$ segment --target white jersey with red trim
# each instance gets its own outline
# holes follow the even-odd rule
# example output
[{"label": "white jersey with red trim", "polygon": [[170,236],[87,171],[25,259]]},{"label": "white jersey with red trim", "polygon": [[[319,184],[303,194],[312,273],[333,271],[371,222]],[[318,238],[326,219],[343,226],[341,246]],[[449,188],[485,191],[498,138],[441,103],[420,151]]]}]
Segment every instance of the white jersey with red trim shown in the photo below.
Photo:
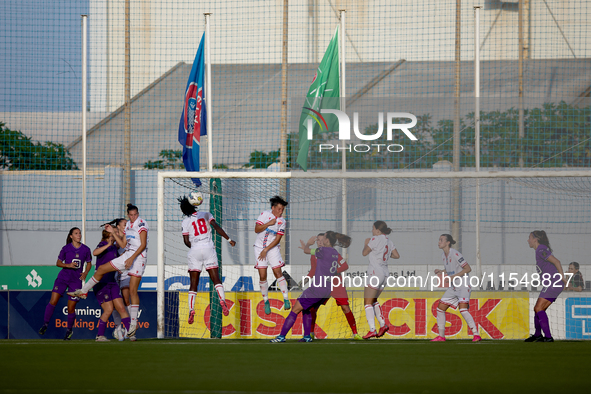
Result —
[{"label": "white jersey with red trim", "polygon": [[128,221],[125,228],[125,235],[127,242],[125,249],[127,251],[135,251],[139,248],[141,244],[140,233],[145,231],[147,235],[146,243],[146,247],[141,255],[146,256],[147,255],[149,235],[148,236],[149,230],[147,223],[142,219],[138,217],[135,222]]},{"label": "white jersey with red trim", "polygon": [[451,247],[447,257],[443,251],[442,253],[442,258],[447,277],[462,271],[463,268],[468,264],[463,257],[461,253]]},{"label": "white jersey with red trim", "polygon": [[[276,218],[274,214],[270,211],[265,211],[261,213],[256,222],[258,224],[263,225],[272,220],[272,219],[276,219],[276,222],[263,231],[257,234],[254,246],[265,248],[274,241],[277,235],[285,235],[286,221],[283,217]],[[275,246],[279,247],[279,244]]]},{"label": "white jersey with red trim", "polygon": [[368,244],[371,250],[368,256],[370,266],[378,267],[387,268],[389,259],[391,254],[395,247],[392,241],[388,239],[387,235],[382,234],[377,236],[373,236],[370,240]]},{"label": "white jersey with red trim", "polygon": [[215,219],[210,212],[200,212],[202,211],[194,213],[191,217],[186,217],[182,222],[182,235],[189,235],[189,240],[191,244],[191,249],[207,247],[213,247],[211,228],[209,224]]}]

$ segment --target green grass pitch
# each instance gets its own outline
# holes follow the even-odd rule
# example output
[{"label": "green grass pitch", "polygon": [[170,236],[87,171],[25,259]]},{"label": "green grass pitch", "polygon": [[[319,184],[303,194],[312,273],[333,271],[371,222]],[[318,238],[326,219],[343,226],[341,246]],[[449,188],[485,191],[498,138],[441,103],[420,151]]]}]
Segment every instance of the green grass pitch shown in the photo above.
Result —
[{"label": "green grass pitch", "polygon": [[245,393],[249,392],[300,393],[536,393],[588,392],[591,384],[587,376],[590,364],[591,341],[559,341],[552,343],[526,343],[518,341],[485,341],[478,343],[460,340],[438,343],[416,340],[372,340],[364,342],[337,340],[318,340],[312,343],[299,343],[294,340],[277,344],[259,340],[148,340],[102,343],[86,340],[59,341],[55,340],[0,340],[0,393],[99,393],[103,392],[140,393]]}]

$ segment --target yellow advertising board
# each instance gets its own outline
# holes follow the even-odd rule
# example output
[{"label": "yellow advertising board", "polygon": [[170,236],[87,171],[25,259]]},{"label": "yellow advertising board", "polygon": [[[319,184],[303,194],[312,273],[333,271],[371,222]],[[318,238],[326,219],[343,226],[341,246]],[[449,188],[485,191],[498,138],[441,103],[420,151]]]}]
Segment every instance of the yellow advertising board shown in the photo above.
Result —
[{"label": "yellow advertising board", "polygon": [[[389,326],[389,330],[383,338],[390,339],[428,339],[437,337],[436,310],[439,300],[444,291],[384,291],[379,299],[386,322]],[[522,339],[527,337],[529,332],[529,294],[525,292],[473,292],[470,302],[470,311],[483,339]],[[283,300],[280,293],[270,293],[270,301],[272,310],[270,315],[264,314],[264,304],[260,292],[227,292],[226,297],[230,312],[229,316],[223,318],[222,336],[229,339],[236,338],[270,339],[278,335],[285,319],[290,312],[283,309]],[[196,312],[194,324],[190,325],[186,322],[189,314],[187,292],[179,293],[179,337],[209,338],[209,293],[197,293],[195,304]],[[331,298],[318,312],[315,334],[317,338],[343,339],[352,337],[352,331],[339,305]],[[470,339],[472,334],[458,310],[447,309],[446,337],[450,339]],[[363,335],[369,330],[366,319],[363,302],[363,291],[349,291],[349,303],[355,317],[359,333]],[[287,338],[299,338],[304,334],[301,313]],[[291,292],[290,297],[293,306],[300,293]]]}]

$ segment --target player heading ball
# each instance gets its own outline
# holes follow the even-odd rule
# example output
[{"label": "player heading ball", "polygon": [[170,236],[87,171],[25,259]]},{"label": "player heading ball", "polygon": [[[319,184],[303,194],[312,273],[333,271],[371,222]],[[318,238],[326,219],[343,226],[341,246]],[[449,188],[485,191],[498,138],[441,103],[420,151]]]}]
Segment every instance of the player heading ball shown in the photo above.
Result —
[{"label": "player heading ball", "polygon": [[266,314],[271,314],[270,304],[268,296],[267,268],[271,266],[279,287],[284,297],[284,309],[289,310],[291,306],[288,296],[288,289],[286,280],[283,276],[281,268],[285,265],[280,252],[280,240],[285,233],[286,221],[282,216],[288,204],[281,196],[274,196],[269,201],[271,206],[270,210],[262,212],[258,218],[255,225],[255,232],[257,236],[254,246],[254,252],[256,261],[255,268],[259,270],[260,284],[260,289],[265,305],[264,309]]}]

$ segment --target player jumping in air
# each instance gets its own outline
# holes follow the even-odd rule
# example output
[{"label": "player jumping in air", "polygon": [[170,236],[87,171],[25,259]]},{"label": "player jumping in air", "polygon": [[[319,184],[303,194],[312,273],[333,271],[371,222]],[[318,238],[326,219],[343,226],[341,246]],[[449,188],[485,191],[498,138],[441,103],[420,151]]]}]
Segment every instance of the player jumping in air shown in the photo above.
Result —
[{"label": "player jumping in air", "polygon": [[256,260],[255,268],[258,269],[260,280],[260,290],[265,304],[264,309],[266,314],[271,314],[271,309],[268,297],[267,269],[270,265],[277,280],[277,284],[282,293],[284,300],[284,309],[289,310],[291,306],[288,296],[288,286],[281,269],[285,264],[282,259],[280,251],[280,240],[285,233],[286,221],[282,216],[288,203],[279,196],[275,196],[270,199],[271,206],[271,210],[262,212],[256,221],[255,230],[257,237],[254,246],[254,252]]},{"label": "player jumping in air", "polygon": [[[358,333],[355,318],[350,308],[348,296],[343,282],[341,281],[338,286],[332,288],[331,297],[335,299],[337,306],[340,306],[349,324],[353,334],[353,339],[358,340],[362,340],[362,337]],[[330,245],[326,238],[325,233],[321,233],[314,237],[313,237],[305,244],[300,240],[303,249],[305,253],[310,254],[310,245],[311,247],[315,242],[319,248],[323,246],[329,247]],[[337,274],[340,274],[348,269],[348,264],[339,253],[337,264]],[[316,270],[317,262],[317,257],[312,255],[310,259],[311,267],[310,272],[306,275],[309,279],[313,278]],[[312,318],[311,335],[314,339],[315,324],[316,326],[317,309],[311,309]]]},{"label": "player jumping in air", "polygon": [[[115,272],[109,272],[102,277],[98,284],[93,288],[97,299],[103,310],[103,312],[99,320],[96,341],[99,342],[105,342],[109,340],[104,336],[109,318],[116,310],[126,331],[116,338],[122,341],[125,337],[125,333],[130,328],[130,318],[127,310],[122,298],[120,289],[115,277]],[[96,269],[105,264],[107,264],[119,256],[118,248],[114,236],[105,229],[102,232],[102,239],[93,252],[93,255],[97,256],[96,263]]]},{"label": "player jumping in air", "polygon": [[188,269],[190,277],[189,300],[189,310],[188,324],[194,324],[195,309],[194,305],[200,274],[205,268],[208,272],[209,276],[213,283],[218,294],[222,311],[225,317],[229,315],[229,311],[225,301],[225,294],[223,286],[219,277],[217,253],[212,238],[211,230],[209,226],[213,227],[218,234],[227,240],[232,247],[236,245],[235,241],[231,240],[224,230],[216,223],[211,213],[203,211],[197,212],[195,207],[190,203],[187,197],[178,198],[181,210],[186,217],[182,222],[182,232],[184,244],[191,249],[188,253]]},{"label": "player jumping in air", "polygon": [[[553,255],[547,234],[543,230],[531,232],[527,241],[530,248],[535,249],[536,269],[541,281],[546,277],[550,279],[550,285],[544,287],[540,293],[534,308],[534,317],[535,333],[525,340],[525,342],[555,342],[551,334],[549,322],[546,312],[547,308],[552,304],[563,290],[565,282],[565,276],[560,261]],[[557,280],[558,273],[562,280]]]},{"label": "player jumping in air", "polygon": [[[442,251],[442,257],[445,270],[437,269],[434,271],[436,275],[443,273],[444,283],[448,282],[450,285],[439,302],[437,310],[437,316],[438,336],[432,340],[434,342],[445,341],[446,311],[450,306],[455,309],[459,306],[459,311],[473,333],[473,342],[481,341],[476,325],[472,316],[469,311],[469,304],[471,291],[471,287],[468,281],[464,281],[471,269],[469,265],[465,260],[460,252],[450,247],[456,243],[452,236],[448,234],[444,234],[439,237],[438,246]],[[462,278],[462,283],[459,287],[454,285],[453,280],[456,276]]]},{"label": "player jumping in air", "polygon": [[[362,339],[368,339],[375,337],[380,338],[389,330],[389,326],[385,324],[378,298],[385,286],[389,275],[388,264],[389,258],[397,259],[401,257],[390,239],[387,237],[392,231],[384,221],[377,221],[373,224],[372,231],[372,237],[366,239],[362,255],[368,256],[369,262],[367,273],[367,277],[368,282],[364,290],[364,301],[366,317],[370,330]],[[376,333],[375,321],[376,317],[380,325],[380,329]]]},{"label": "player jumping in air", "polygon": [[[66,290],[75,291],[82,287],[82,282],[86,277],[91,268],[92,257],[90,249],[85,245],[81,243],[81,232],[79,228],[75,227],[68,232],[66,244],[59,253],[56,265],[62,268],[57,277],[54,283],[50,301],[46,307],[43,326],[39,330],[39,335],[44,335],[48,328],[51,317],[58,302],[61,297]],[[64,340],[70,340],[72,336],[75,319],[76,315],[75,310],[79,298],[68,293],[69,297],[68,304],[68,310],[67,329]]]},{"label": "player jumping in air", "polygon": [[88,291],[92,289],[100,280],[104,274],[114,271],[118,271],[122,273],[128,272],[131,277],[130,282],[130,294],[131,304],[129,308],[129,312],[131,319],[131,325],[128,334],[130,340],[135,342],[136,338],[137,320],[139,309],[139,299],[138,290],[145,268],[147,261],[148,227],[147,223],[140,217],[138,208],[132,204],[128,204],[127,209],[129,220],[126,225],[124,234],[125,238],[120,237],[118,233],[112,228],[110,229],[118,245],[126,248],[124,254],[113,260],[109,264],[105,264],[100,267],[86,284],[79,290],[68,293],[68,295],[82,298],[86,298]]},{"label": "player jumping in air", "polygon": [[310,250],[309,247],[302,242],[301,248],[306,252],[316,256],[317,260],[316,270],[308,288],[303,292],[296,302],[293,309],[285,320],[280,334],[270,342],[286,342],[285,337],[293,326],[299,313],[303,312],[304,337],[299,342],[312,342],[311,331],[312,318],[311,314],[311,310],[320,306],[330,297],[331,291],[331,280],[333,276],[337,275],[338,260],[341,255],[333,248],[336,246],[347,248],[351,242],[351,238],[345,235],[335,232],[329,231],[324,234],[329,245]]}]

